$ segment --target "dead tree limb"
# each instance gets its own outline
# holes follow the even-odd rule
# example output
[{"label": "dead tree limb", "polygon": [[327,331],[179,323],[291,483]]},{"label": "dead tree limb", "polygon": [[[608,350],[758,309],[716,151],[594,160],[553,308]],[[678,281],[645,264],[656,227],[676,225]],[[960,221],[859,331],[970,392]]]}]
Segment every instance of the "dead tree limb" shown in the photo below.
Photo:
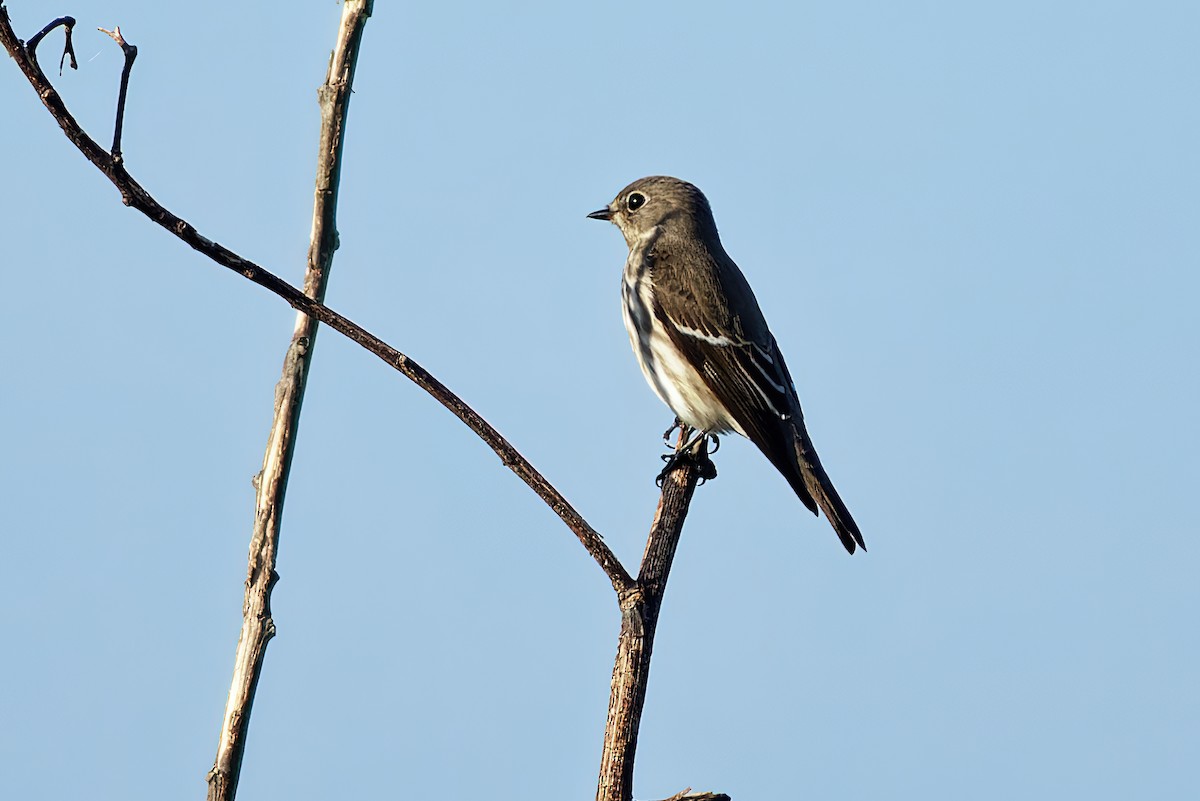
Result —
[{"label": "dead tree limb", "polygon": [[[256,499],[243,608],[243,622],[236,650],[233,672],[213,766],[207,776],[209,801],[231,801],[236,795],[256,688],[264,666],[266,646],[276,631],[270,605],[272,591],[278,577],[275,569],[286,488],[299,427],[301,408],[318,331],[318,321],[298,312],[279,382],[276,386],[274,416],[265,451],[262,469],[255,479]],[[337,242],[336,211],[347,115],[355,68],[365,25],[372,12],[372,0],[346,0],[326,79],[317,94],[321,117],[312,226],[303,293],[317,302],[323,302]],[[113,151],[119,153],[120,124],[130,61],[126,62]]]},{"label": "dead tree limb", "polygon": [[[660,499],[649,533],[636,584],[618,595],[621,612],[621,625],[613,674],[596,801],[630,801],[632,797],[634,763],[638,734],[648,683],[653,643],[667,581],[692,497],[700,478],[715,476],[707,455],[707,440],[702,440],[699,456],[684,459],[664,477]],[[685,442],[685,431],[680,431],[677,448]]]}]

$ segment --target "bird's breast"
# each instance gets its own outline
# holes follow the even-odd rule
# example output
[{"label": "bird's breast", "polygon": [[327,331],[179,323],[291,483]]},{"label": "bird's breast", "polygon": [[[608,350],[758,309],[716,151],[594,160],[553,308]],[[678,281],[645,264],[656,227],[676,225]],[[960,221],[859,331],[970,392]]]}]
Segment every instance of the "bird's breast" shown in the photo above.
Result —
[{"label": "bird's breast", "polygon": [[646,380],[657,395],[685,425],[712,433],[726,433],[739,428],[726,408],[708,386],[698,371],[673,342],[655,312],[654,286],[650,260],[635,249],[626,262],[622,280],[623,317],[633,350]]}]

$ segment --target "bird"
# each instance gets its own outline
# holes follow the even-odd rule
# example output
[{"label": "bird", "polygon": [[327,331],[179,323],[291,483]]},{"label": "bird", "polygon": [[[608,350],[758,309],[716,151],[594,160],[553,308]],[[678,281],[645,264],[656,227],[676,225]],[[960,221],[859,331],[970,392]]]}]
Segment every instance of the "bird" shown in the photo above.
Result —
[{"label": "bird", "polygon": [[782,354],[746,278],[722,245],[709,202],[697,186],[671,176],[649,176],[630,183],[606,206],[586,216],[614,223],[622,233],[629,251],[621,280],[623,318],[635,356],[650,387],[696,437],[676,453],[705,437],[735,432],[750,440],[782,474],[800,500],[814,515],[821,509],[849,554],[866,547],[860,530],[823,467],[807,431],[797,393]]}]

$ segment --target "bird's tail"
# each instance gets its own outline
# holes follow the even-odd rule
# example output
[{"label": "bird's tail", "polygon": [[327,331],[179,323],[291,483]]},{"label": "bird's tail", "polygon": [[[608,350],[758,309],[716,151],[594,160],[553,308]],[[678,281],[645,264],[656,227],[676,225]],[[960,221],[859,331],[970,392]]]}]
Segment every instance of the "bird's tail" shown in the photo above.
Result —
[{"label": "bird's tail", "polygon": [[824,469],[801,420],[794,420],[793,428],[794,452],[794,461],[787,465],[776,464],[801,500],[815,513],[819,507],[831,524],[846,550],[851,554],[855,553],[856,546],[866,550],[862,534]]}]

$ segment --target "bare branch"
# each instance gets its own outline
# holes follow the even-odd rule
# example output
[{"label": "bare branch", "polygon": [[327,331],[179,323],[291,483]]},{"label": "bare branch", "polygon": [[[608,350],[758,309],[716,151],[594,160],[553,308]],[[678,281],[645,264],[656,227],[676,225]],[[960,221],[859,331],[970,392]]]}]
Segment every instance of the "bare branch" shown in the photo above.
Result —
[{"label": "bare branch", "polygon": [[202,254],[281,297],[297,310],[322,322],[368,350],[422,388],[461,420],[497,453],[503,463],[521,478],[562,519],[604,571],[618,592],[632,586],[634,581],[600,536],[561,494],[497,431],[464,402],[417,363],[348,319],[309,297],[262,267],[201,235],[194,227],[159,204],[126,170],[123,163],[104,151],[77,123],[34,59],[13,33],[6,8],[0,3],[0,42],[15,60],[67,137],[121,192],[123,202],[139,211]]},{"label": "bare branch", "polygon": [[[208,777],[208,801],[231,801],[236,795],[256,688],[264,665],[266,646],[275,631],[270,605],[271,593],[278,577],[275,568],[286,488],[297,436],[302,403],[318,331],[318,321],[299,312],[285,357],[282,375],[276,387],[274,417],[267,442],[262,470],[255,479],[256,503],[243,608],[243,620],[216,756]],[[336,210],[347,114],[356,62],[365,25],[372,12],[372,0],[346,0],[326,80],[318,93],[322,122],[319,139],[313,219],[304,285],[306,295],[319,302],[324,299],[336,244]],[[126,49],[126,70],[122,78],[122,99],[132,58]],[[119,157],[120,107],[113,156]],[[118,28],[114,37],[125,47]]]},{"label": "bare branch", "polygon": [[[596,801],[628,801],[632,798],[633,774],[638,732],[647,689],[654,637],[667,580],[693,493],[701,478],[715,474],[707,455],[707,440],[702,440],[700,452],[695,457],[682,459],[663,477],[661,498],[651,526],[636,585],[618,595],[622,621],[614,667]],[[679,446],[685,442],[685,431],[680,431]]]}]

